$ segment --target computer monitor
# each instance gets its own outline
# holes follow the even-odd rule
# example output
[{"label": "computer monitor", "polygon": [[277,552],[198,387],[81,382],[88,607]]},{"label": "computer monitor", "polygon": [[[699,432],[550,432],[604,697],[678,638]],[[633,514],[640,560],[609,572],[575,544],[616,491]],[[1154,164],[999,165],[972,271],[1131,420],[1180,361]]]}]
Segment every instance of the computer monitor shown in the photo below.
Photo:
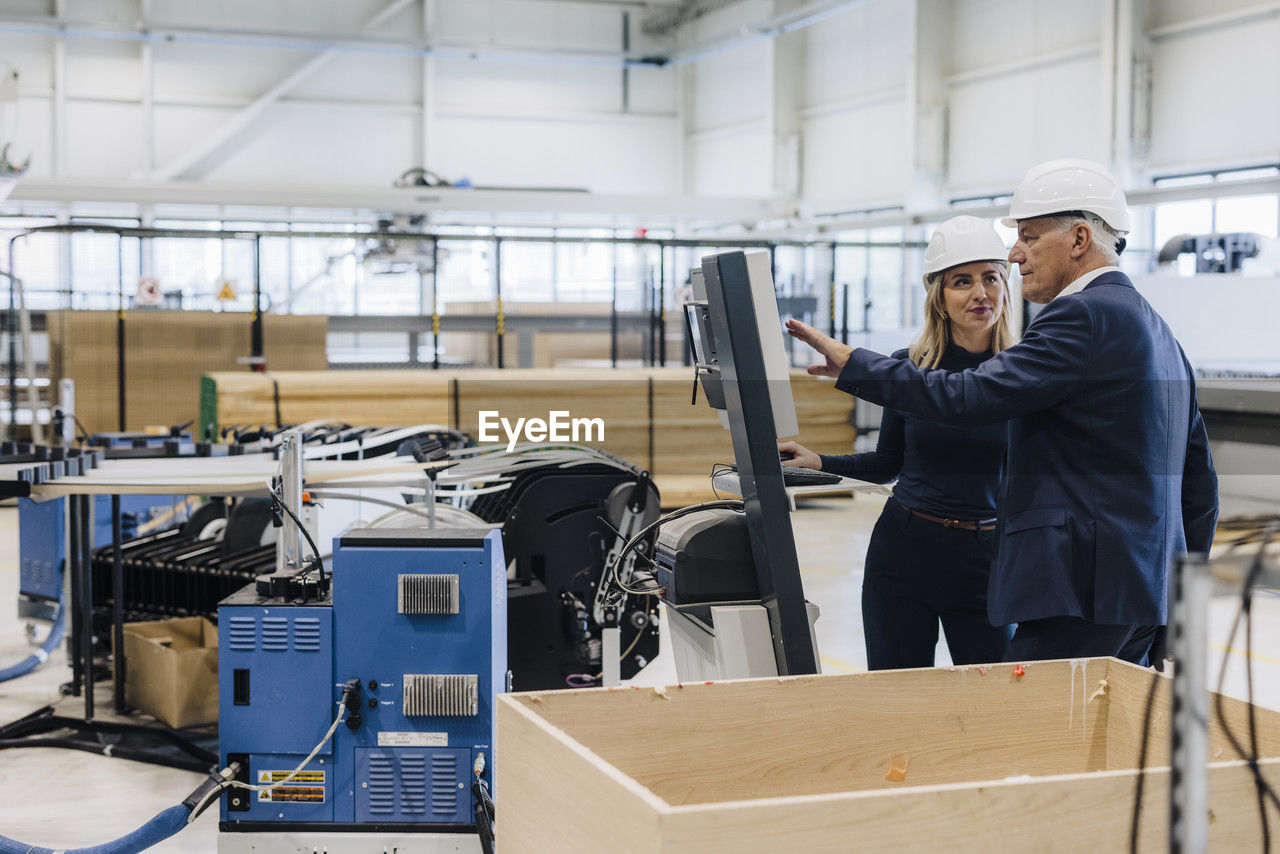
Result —
[{"label": "computer monitor", "polygon": [[685,306],[687,329],[700,382],[711,406],[719,411],[722,424],[726,429],[730,427],[722,384],[721,355],[712,320],[706,285],[706,267],[710,264],[718,280],[738,298],[748,296],[754,323],[739,324],[755,328],[744,330],[745,346],[757,348],[763,361],[763,377],[743,375],[745,365],[737,368],[739,360],[734,360],[737,382],[764,382],[770,401],[775,433],[778,439],[793,438],[799,433],[795,404],[790,383],[790,368],[785,349],[782,324],[773,280],[769,253],[762,250],[746,252],[737,251],[708,256],[703,259],[703,267],[690,271],[694,300]]},{"label": "computer monitor", "polygon": [[720,410],[721,420],[729,430],[737,466],[752,564],[779,674],[816,673],[818,668],[810,614],[804,599],[777,443],[799,432],[768,252],[737,250],[706,256],[692,281],[695,299],[686,316],[699,379],[710,405]]}]

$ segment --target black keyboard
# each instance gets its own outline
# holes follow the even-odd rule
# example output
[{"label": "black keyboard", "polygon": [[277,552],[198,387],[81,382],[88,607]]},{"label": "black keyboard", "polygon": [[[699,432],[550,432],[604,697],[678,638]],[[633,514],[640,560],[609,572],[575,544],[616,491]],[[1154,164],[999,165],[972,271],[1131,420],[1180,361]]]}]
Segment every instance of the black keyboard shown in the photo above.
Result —
[{"label": "black keyboard", "polygon": [[[830,485],[839,483],[844,479],[839,475],[834,473],[810,469],[804,467],[784,465],[782,467],[784,486],[792,487],[820,485]],[[731,464],[728,468],[736,473],[737,469],[736,464]]]}]

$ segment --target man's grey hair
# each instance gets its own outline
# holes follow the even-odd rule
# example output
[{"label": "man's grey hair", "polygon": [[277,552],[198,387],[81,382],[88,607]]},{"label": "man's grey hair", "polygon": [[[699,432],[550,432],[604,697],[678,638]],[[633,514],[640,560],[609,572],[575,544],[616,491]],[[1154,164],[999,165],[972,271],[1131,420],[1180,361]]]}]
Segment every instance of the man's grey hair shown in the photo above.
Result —
[{"label": "man's grey hair", "polygon": [[1063,231],[1074,228],[1079,225],[1085,225],[1090,229],[1095,247],[1103,254],[1112,265],[1118,264],[1122,237],[1114,231],[1098,216],[1089,212],[1072,211],[1047,217],[1059,231]]}]

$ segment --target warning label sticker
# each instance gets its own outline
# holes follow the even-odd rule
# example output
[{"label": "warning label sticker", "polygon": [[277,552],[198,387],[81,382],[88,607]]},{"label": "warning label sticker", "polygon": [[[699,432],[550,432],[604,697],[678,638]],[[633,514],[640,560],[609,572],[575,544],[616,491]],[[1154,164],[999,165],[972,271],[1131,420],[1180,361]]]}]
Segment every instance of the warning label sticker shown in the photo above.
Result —
[{"label": "warning label sticker", "polygon": [[325,799],[325,771],[319,770],[300,771],[290,779],[290,770],[261,770],[256,774],[259,785],[277,783],[288,779],[288,783],[273,789],[258,792],[258,801],[273,803],[323,803]]}]

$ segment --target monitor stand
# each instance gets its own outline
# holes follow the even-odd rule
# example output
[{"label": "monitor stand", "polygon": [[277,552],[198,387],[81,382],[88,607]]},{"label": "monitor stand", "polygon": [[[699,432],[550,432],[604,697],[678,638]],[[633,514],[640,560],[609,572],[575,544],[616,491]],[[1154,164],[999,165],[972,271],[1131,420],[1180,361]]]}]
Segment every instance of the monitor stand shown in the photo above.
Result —
[{"label": "monitor stand", "polygon": [[[779,672],[772,639],[768,612],[762,604],[710,606],[700,615],[692,615],[662,602],[662,622],[669,633],[677,678],[681,682],[712,681],[730,679],[779,676]],[[816,657],[817,645],[814,625],[820,614],[818,607],[811,602],[805,601],[810,637]]]}]

